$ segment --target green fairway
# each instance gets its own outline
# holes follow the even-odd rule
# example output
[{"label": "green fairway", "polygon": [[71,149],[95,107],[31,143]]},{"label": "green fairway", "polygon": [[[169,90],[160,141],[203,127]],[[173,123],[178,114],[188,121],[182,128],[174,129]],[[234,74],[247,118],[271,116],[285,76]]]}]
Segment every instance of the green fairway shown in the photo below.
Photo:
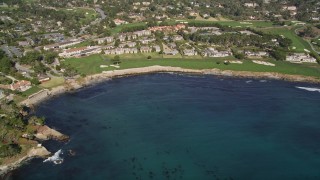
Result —
[{"label": "green fairway", "polygon": [[64,82],[65,82],[63,77],[55,77],[53,78],[49,81],[45,82],[40,85],[40,87],[46,88],[50,88],[58,86],[64,84]]},{"label": "green fairway", "polygon": [[111,28],[111,33],[114,34],[120,33],[122,29],[128,27],[132,27],[144,25],[147,23],[144,22],[139,22],[135,23],[132,23],[120,25],[112,29]]},{"label": "green fairway", "polygon": [[307,42],[297,35],[295,34],[294,30],[293,30],[286,28],[278,28],[274,29],[266,29],[262,31],[272,34],[284,35],[283,36],[292,40],[292,43],[291,50],[299,52],[305,52],[304,49],[311,51],[311,47],[310,46]]},{"label": "green fairway", "polygon": [[[143,59],[121,59],[120,69],[143,67],[155,65],[169,66],[186,68],[193,69],[208,69],[217,68],[223,70],[247,71],[260,72],[277,72],[287,74],[293,74],[309,76],[320,77],[320,66],[317,64],[293,64],[288,62],[276,61],[269,61],[277,65],[275,67],[269,66],[260,65],[253,63],[249,60],[245,60],[243,64],[234,64],[224,65],[223,62],[226,58],[199,59],[169,58],[165,59],[159,58],[155,58],[151,60]],[[68,59],[63,63],[67,63],[76,68],[81,73],[89,75],[90,74],[100,73],[103,71],[111,70],[115,70],[118,68],[110,67],[104,68],[100,68],[100,65],[110,65],[111,61],[102,60],[104,58],[98,55],[82,58],[72,58]],[[221,64],[217,64],[218,61]]]}]

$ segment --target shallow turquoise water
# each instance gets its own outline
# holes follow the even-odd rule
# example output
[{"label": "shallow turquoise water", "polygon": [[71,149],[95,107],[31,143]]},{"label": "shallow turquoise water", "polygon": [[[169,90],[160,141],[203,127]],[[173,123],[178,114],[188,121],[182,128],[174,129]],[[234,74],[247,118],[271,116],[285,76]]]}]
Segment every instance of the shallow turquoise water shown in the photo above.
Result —
[{"label": "shallow turquoise water", "polygon": [[[307,91],[295,88],[295,86],[315,87],[315,85],[293,83],[278,81],[265,81],[216,77],[212,76],[193,76],[173,74],[153,74],[140,76],[116,79],[91,87],[86,88],[74,93],[63,95],[42,104],[36,114],[47,117],[47,123],[71,136],[71,141],[67,143],[48,142],[43,144],[51,151],[63,150],[64,164],[43,163],[41,159],[36,159],[10,174],[11,179],[49,180],[54,179],[165,179],[242,179],[247,180],[268,179],[320,179],[320,93]],[[76,156],[69,156],[67,152],[70,148],[76,152]]]}]

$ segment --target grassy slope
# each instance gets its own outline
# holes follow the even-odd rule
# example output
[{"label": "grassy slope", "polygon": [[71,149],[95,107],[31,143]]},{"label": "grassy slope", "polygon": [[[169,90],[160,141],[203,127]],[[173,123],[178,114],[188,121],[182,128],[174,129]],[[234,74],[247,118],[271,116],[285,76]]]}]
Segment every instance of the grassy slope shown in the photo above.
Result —
[{"label": "grassy slope", "polygon": [[[134,68],[139,67],[143,67],[155,65],[171,66],[194,69],[205,69],[216,68],[224,70],[246,71],[261,72],[276,72],[288,74],[294,74],[310,76],[318,77],[320,78],[320,65],[302,64],[294,64],[286,62],[272,61],[271,62],[277,65],[274,67],[255,64],[248,60],[243,62],[245,64],[236,64],[224,65],[223,63],[217,64],[217,62],[223,62],[224,58],[205,59],[201,59],[167,58],[169,59],[153,58],[152,60],[142,59],[125,59],[121,60],[120,69]],[[104,68],[100,68],[100,65],[109,65],[112,63],[107,60],[103,60],[103,57],[96,55],[83,58],[71,58],[66,60],[65,63],[71,64],[74,67],[78,69],[80,73],[89,74],[93,74],[108,70],[115,70],[116,68],[112,67]]]},{"label": "grassy slope", "polygon": [[302,52],[304,52],[304,49],[309,49],[307,50],[311,51],[311,47],[310,46],[307,42],[297,35],[295,34],[294,30],[289,29],[285,27],[284,28],[268,29],[263,30],[263,31],[268,33],[282,35],[292,40],[292,45],[291,50],[292,48],[292,47],[296,47],[295,51]]}]

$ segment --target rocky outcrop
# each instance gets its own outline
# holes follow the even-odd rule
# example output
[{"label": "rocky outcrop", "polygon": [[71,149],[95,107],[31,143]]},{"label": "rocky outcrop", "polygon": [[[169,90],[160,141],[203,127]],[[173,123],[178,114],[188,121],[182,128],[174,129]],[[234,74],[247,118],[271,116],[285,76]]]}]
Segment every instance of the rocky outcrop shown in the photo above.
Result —
[{"label": "rocky outcrop", "polygon": [[69,137],[53,129],[48,127],[49,126],[43,125],[45,126],[38,126],[36,132],[35,137],[40,140],[47,140],[52,139],[62,141],[66,141],[70,138]]},{"label": "rocky outcrop", "polygon": [[0,168],[0,175],[4,174],[7,172],[17,168],[21,165],[21,163],[27,160],[35,157],[39,157],[44,158],[50,155],[51,153],[44,147],[40,145],[36,147],[32,147],[25,155],[19,155],[22,157],[17,157],[17,159],[9,163],[4,164],[6,165],[1,165]]}]

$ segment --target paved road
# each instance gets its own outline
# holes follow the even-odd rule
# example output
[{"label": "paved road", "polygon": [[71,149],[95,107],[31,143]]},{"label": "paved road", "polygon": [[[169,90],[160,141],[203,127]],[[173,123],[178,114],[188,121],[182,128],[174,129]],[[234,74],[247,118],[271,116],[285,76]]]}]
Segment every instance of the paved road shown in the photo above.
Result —
[{"label": "paved road", "polygon": [[[320,51],[317,51],[314,46],[310,41],[304,40],[307,42],[308,42],[313,51],[314,51],[318,54],[320,54]],[[295,33],[298,35],[299,32],[298,31],[306,26],[302,26],[302,27],[295,29]],[[316,37],[317,38],[315,39],[320,38],[320,35]]]}]

